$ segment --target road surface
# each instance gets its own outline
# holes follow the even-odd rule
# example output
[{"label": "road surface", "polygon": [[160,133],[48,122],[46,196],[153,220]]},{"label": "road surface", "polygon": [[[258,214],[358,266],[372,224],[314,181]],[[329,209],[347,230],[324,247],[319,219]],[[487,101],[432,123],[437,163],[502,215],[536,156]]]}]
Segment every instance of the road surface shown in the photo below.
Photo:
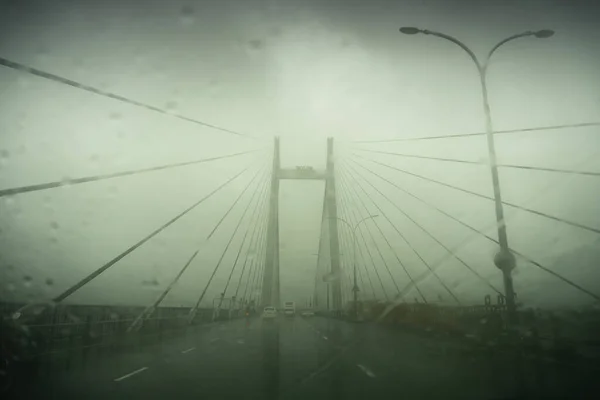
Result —
[{"label": "road surface", "polygon": [[[356,324],[318,317],[306,318],[280,318],[265,322],[257,318],[212,324],[164,341],[159,345],[135,351],[121,352],[109,357],[91,359],[84,368],[74,368],[69,371],[59,371],[41,378],[25,395],[29,398],[84,399],[229,399],[389,399],[491,399],[514,398],[518,385],[508,363],[464,354],[426,338],[371,324]],[[547,382],[553,380],[546,377],[546,391],[556,391]]]}]

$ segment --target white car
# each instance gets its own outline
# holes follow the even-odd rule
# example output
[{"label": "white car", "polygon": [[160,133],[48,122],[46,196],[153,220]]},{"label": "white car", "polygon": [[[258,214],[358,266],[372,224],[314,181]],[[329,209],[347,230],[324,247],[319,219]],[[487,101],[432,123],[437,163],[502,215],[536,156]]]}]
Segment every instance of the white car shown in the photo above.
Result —
[{"label": "white car", "polygon": [[262,316],[263,319],[273,319],[277,317],[277,312],[274,306],[268,306],[264,308]]}]

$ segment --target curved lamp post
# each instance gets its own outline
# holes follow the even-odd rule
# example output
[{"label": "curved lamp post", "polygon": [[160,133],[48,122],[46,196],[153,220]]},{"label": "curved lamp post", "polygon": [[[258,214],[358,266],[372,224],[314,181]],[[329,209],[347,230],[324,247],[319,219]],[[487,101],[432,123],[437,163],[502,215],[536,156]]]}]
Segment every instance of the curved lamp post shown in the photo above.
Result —
[{"label": "curved lamp post", "polygon": [[501,248],[494,258],[494,263],[503,272],[504,287],[509,320],[512,325],[516,322],[516,313],[515,296],[512,278],[512,270],[515,266],[515,258],[509,247],[503,209],[497,165],[493,128],[486,79],[489,63],[492,56],[500,47],[509,42],[523,37],[548,38],[554,35],[554,31],[547,29],[535,31],[528,31],[510,36],[502,40],[492,47],[483,62],[479,60],[472,50],[459,40],[447,34],[414,27],[400,27],[400,32],[407,35],[423,34],[435,36],[449,41],[457,45],[468,54],[476,66],[479,75],[482,94],[483,109],[485,116],[488,151],[493,187],[499,244]]},{"label": "curved lamp post", "polygon": [[347,225],[350,229],[352,233],[353,237],[353,287],[354,315],[355,319],[358,319],[357,294],[359,290],[357,283],[357,276],[356,253],[356,232],[361,223],[374,218],[378,217],[378,215],[370,215],[360,220],[353,226],[348,222],[344,219],[339,217],[329,219],[335,219],[342,222]]}]

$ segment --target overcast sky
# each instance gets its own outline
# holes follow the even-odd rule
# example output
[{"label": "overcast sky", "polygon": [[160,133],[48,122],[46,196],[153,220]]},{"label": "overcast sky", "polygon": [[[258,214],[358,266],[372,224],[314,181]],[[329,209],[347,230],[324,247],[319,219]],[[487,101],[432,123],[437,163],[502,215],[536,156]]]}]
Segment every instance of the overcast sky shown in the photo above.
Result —
[{"label": "overcast sky", "polygon": [[[164,304],[193,305],[204,287],[248,202],[250,207],[205,297],[205,306],[222,291],[246,230],[263,221],[256,210],[262,210],[273,135],[281,136],[282,166],[325,166],[327,136],[335,137],[339,215],[351,222],[372,213],[381,215],[362,227],[358,238],[362,294],[372,298],[371,279],[376,297],[392,296],[409,281],[396,256],[414,277],[427,270],[413,248],[431,265],[441,264],[437,272],[463,304],[479,303],[491,290],[405,216],[409,216],[501,290],[503,281],[492,260],[497,246],[359,167],[355,161],[444,211],[495,237],[493,203],[374,163],[369,159],[491,197],[492,189],[489,167],[476,165],[424,160],[357,151],[362,149],[487,162],[486,137],[363,144],[352,142],[482,132],[484,124],[477,71],[468,56],[454,44],[432,36],[399,34],[399,26],[416,26],[450,34],[464,41],[482,59],[493,45],[512,34],[546,28],[557,31],[550,39],[525,38],[508,44],[495,54],[487,75],[494,128],[502,130],[600,121],[600,8],[589,1],[338,1],[246,0],[160,1],[27,0],[2,2],[0,17],[0,57],[176,113],[253,136],[239,136],[195,124],[4,67],[0,67],[0,189],[200,159],[256,149],[261,152],[207,163],[0,198],[0,293],[3,299],[50,299],[144,237],[246,167],[243,175],[69,298],[71,302],[148,304],[164,289],[199,245],[203,249]],[[590,290],[600,293],[600,243],[598,234],[506,206],[508,233],[511,247]],[[284,298],[304,302],[313,294],[324,187],[322,182],[282,182],[280,197],[281,289]],[[503,200],[592,227],[600,228],[599,177],[500,168]],[[498,163],[600,171],[599,126],[497,135]],[[531,306],[586,305],[592,299],[521,259],[514,276],[519,301]],[[451,296],[432,276],[418,285],[428,300],[454,304]],[[205,238],[256,173],[256,178],[208,243]],[[344,288],[348,291],[351,245],[344,236]],[[409,241],[408,245],[390,224],[388,217]],[[231,280],[236,283],[242,266],[238,264]],[[394,250],[381,237],[380,228]],[[376,248],[381,250],[388,272]]]}]

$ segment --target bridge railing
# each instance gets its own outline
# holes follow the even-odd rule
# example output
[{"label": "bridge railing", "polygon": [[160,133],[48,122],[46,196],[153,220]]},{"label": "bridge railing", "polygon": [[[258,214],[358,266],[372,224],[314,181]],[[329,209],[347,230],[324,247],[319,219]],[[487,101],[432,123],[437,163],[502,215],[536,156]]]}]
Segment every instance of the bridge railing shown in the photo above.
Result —
[{"label": "bridge railing", "polygon": [[14,319],[14,312],[22,307],[2,304],[3,317],[10,320],[12,326],[18,328],[18,333],[29,339],[30,344],[27,349],[25,356],[45,370],[60,368],[70,369],[75,365],[84,365],[94,357],[111,355],[117,352],[137,350],[142,347],[157,345],[167,339],[182,335],[199,326],[212,321],[212,309],[199,309],[191,326],[189,318],[189,307],[158,308],[152,316],[144,320],[139,329],[131,331],[128,329],[142,310],[142,307],[109,307],[62,305],[49,308],[32,318]]}]

